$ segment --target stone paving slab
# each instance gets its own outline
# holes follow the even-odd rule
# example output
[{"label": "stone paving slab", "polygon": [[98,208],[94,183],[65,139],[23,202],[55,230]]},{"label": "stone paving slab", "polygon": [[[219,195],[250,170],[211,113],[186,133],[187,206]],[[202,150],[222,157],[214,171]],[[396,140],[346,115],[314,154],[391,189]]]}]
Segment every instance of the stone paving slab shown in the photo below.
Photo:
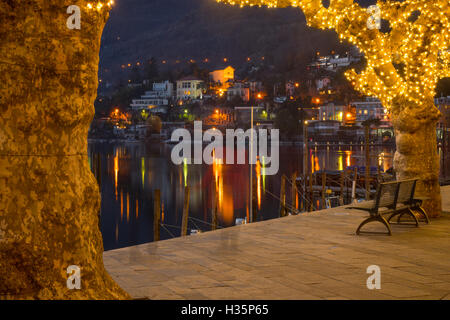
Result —
[{"label": "stone paving slab", "polygon": [[[246,225],[196,235],[105,252],[104,257],[105,267],[114,279],[136,299],[177,299],[276,300],[329,299],[333,300],[354,299],[450,299],[450,187],[442,188],[444,213],[441,219],[433,219],[431,225],[421,224],[420,228],[399,226],[393,226],[393,236],[375,235],[355,236],[355,230],[366,214],[359,211],[337,208]],[[368,290],[366,284],[367,277],[366,270],[369,265],[378,265],[381,269],[381,290]],[[369,227],[382,231],[375,223]]]}]

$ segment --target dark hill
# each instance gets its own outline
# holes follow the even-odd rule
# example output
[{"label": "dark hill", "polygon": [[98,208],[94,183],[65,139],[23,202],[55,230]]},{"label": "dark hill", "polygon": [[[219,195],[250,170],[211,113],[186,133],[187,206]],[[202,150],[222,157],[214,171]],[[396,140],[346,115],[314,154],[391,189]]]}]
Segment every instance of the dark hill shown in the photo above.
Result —
[{"label": "dark hill", "polygon": [[[335,32],[315,30],[307,27],[303,13],[298,8],[271,9],[263,8],[239,8],[216,3],[214,0],[117,0],[104,32],[101,55],[101,77],[110,79],[116,76],[122,64],[135,63],[155,56],[159,61],[168,60],[170,64],[178,60],[185,64],[191,59],[198,61],[209,58],[210,69],[220,64],[226,56],[231,64],[241,67],[248,56],[258,60],[265,56],[270,64],[276,65],[278,69],[291,69],[309,62],[317,51],[328,52],[332,50],[344,51],[347,47],[339,43]],[[111,70],[105,73],[105,69]]]}]

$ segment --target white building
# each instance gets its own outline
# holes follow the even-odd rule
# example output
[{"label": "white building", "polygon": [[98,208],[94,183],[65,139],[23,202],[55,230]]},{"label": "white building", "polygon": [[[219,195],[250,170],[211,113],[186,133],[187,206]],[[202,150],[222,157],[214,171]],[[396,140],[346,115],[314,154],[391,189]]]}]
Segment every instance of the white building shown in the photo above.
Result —
[{"label": "white building", "polygon": [[328,103],[330,104],[320,106],[319,116],[319,120],[323,121],[327,121],[331,120],[335,121],[344,122],[347,112],[347,106],[343,105],[336,105],[333,103]]},{"label": "white building", "polygon": [[192,77],[186,77],[181,79],[177,81],[177,100],[190,100],[203,99],[204,81],[197,78],[190,76]]},{"label": "white building", "polygon": [[173,98],[174,92],[173,84],[168,81],[160,83],[153,83],[153,91],[147,91],[140,99],[136,99],[132,100],[131,109],[135,111],[146,109],[151,110],[151,112],[165,112],[169,104],[169,101]]},{"label": "white building", "polygon": [[351,55],[341,56],[338,54],[334,54],[336,55],[332,55],[323,57],[318,57],[315,62],[311,63],[310,66],[319,68],[324,69],[330,71],[336,71],[340,68],[345,68],[349,66],[354,62],[360,60],[360,58],[356,57],[352,57]]},{"label": "white building", "polygon": [[355,109],[356,113],[356,121],[361,123],[362,122],[371,119],[378,119],[388,121],[388,113],[381,103],[379,99],[370,97],[366,97],[365,101],[350,102],[350,105]]}]

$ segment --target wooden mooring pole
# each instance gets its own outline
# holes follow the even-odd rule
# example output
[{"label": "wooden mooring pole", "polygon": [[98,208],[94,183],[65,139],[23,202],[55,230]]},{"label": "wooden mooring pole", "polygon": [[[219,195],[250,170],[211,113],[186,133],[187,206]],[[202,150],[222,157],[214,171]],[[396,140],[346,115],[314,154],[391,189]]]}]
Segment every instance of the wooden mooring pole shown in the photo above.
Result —
[{"label": "wooden mooring pole", "polygon": [[256,176],[254,176],[252,182],[253,187],[252,188],[252,209],[253,207],[252,214],[252,222],[256,222],[257,220],[259,208],[258,203],[258,193],[257,195],[258,189],[257,184],[257,180]]},{"label": "wooden mooring pole", "polygon": [[284,217],[286,214],[286,179],[284,175],[283,175],[281,179],[280,199],[279,217]]},{"label": "wooden mooring pole", "polygon": [[211,191],[212,203],[212,231],[216,230],[218,225],[218,218],[217,214],[218,208],[218,193],[217,193],[215,188],[215,184],[213,184],[212,187]]},{"label": "wooden mooring pole", "polygon": [[326,178],[327,176],[325,171],[323,171],[322,174],[322,209],[326,208],[325,200],[326,196]]},{"label": "wooden mooring pole", "polygon": [[[293,211],[297,211],[298,210],[297,195],[298,197],[297,190],[297,172],[294,172],[291,176],[292,187],[291,190],[291,200]],[[292,212],[292,214],[296,214],[296,212]]]},{"label": "wooden mooring pole", "polygon": [[313,176],[312,172],[310,172],[309,177],[309,198],[310,202],[309,205],[309,212],[312,212],[313,210],[313,203],[314,199],[313,188]]},{"label": "wooden mooring pole", "polygon": [[344,206],[344,188],[345,176],[346,172],[344,169],[341,173],[340,178],[340,191],[339,204],[340,206]]},{"label": "wooden mooring pole", "polygon": [[370,171],[371,173],[370,166],[370,126],[366,125],[365,128],[365,158],[366,162],[365,179],[366,199],[366,200],[370,200]]},{"label": "wooden mooring pole", "polygon": [[182,222],[181,231],[181,236],[183,237],[187,236],[188,221],[189,215],[189,205],[190,193],[190,189],[187,185],[187,187],[185,187],[185,194],[183,210]]},{"label": "wooden mooring pole", "polygon": [[355,168],[354,175],[354,179],[352,183],[352,203],[353,203],[357,201],[356,196],[356,188],[358,176],[358,170],[359,169]]},{"label": "wooden mooring pole", "polygon": [[155,242],[160,240],[160,233],[161,213],[161,191],[159,190],[155,190],[154,193],[154,240]]}]

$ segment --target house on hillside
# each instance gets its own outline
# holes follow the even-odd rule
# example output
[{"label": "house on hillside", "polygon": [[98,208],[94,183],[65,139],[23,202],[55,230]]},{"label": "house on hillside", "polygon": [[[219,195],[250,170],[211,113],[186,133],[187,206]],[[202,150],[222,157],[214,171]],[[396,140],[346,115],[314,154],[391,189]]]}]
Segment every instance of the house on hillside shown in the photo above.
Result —
[{"label": "house on hillside", "polygon": [[203,93],[205,86],[204,81],[200,79],[193,76],[188,76],[177,81],[177,100],[183,101],[186,100],[194,100],[203,99]]}]

